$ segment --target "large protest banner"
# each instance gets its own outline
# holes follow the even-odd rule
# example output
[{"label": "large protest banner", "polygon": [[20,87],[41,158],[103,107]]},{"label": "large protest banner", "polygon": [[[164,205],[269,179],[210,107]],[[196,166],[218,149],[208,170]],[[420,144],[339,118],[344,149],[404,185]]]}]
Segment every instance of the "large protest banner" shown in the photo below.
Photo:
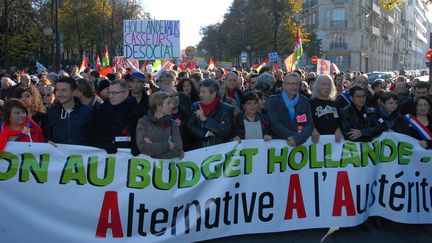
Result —
[{"label": "large protest banner", "polygon": [[308,143],[294,148],[286,146],[285,140],[248,140],[241,143],[232,142],[188,152],[182,161],[162,161],[145,156],[133,157],[126,151],[120,151],[115,155],[107,155],[104,151],[92,147],[60,145],[56,148],[49,144],[9,143],[0,160],[0,242],[143,242],[188,242],[232,235],[339,226],[352,226],[360,224],[370,216],[377,215],[402,223],[432,223],[431,151],[421,148],[415,139],[396,133],[385,133],[371,143],[357,143],[346,141],[334,144],[334,136],[321,136],[319,144]]},{"label": "large protest banner", "polygon": [[167,59],[178,59],[180,56],[180,20],[158,20],[151,19],[147,20],[123,20],[123,40],[124,48],[123,54],[126,59],[146,60]]}]

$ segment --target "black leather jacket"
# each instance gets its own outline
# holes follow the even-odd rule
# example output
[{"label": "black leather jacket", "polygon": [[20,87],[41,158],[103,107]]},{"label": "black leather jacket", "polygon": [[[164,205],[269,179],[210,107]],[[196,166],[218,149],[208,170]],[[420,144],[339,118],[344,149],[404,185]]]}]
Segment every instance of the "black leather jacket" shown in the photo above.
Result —
[{"label": "black leather jacket", "polygon": [[[233,113],[233,107],[225,102],[220,101],[216,107],[209,115],[205,121],[203,122],[195,116],[195,111],[199,109],[200,100],[192,105],[192,111],[190,116],[188,120],[188,129],[193,136],[195,137],[198,148],[219,144],[229,141],[232,136],[232,128],[234,116]],[[215,136],[206,136],[208,131],[211,131]]]},{"label": "black leather jacket", "polygon": [[358,142],[368,142],[373,140],[373,138],[379,136],[382,132],[382,126],[379,121],[374,110],[370,108],[364,107],[362,111],[357,111],[356,108],[350,105],[343,108],[341,113],[341,128],[344,136],[347,141],[349,137],[348,132],[352,129],[359,129],[363,135],[359,138],[352,141]]}]

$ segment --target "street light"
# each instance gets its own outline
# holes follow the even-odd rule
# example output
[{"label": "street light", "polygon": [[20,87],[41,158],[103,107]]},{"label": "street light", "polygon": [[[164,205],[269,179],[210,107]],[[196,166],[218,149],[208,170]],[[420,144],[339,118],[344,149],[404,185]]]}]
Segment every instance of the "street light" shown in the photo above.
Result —
[{"label": "street light", "polygon": [[55,61],[54,65],[56,72],[60,71],[61,64],[60,61],[60,36],[58,26],[58,11],[59,7],[58,4],[58,0],[52,0],[55,1],[55,11],[54,26],[56,45],[56,50]]}]

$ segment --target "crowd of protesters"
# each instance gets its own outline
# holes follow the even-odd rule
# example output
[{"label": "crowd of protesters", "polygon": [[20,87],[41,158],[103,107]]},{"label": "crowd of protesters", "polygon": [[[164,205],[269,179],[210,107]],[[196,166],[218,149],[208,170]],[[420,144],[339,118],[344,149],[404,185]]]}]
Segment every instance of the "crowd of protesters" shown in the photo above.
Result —
[{"label": "crowd of protesters", "polygon": [[154,73],[134,72],[128,69],[121,69],[104,77],[95,70],[87,69],[80,73],[77,66],[73,66],[66,72],[44,72],[34,75],[18,72],[10,74],[2,74],[0,95],[2,110],[0,141],[1,152],[9,141],[44,142],[93,146],[101,148],[111,154],[116,153],[118,148],[130,148],[133,155],[145,154],[157,158],[169,159],[184,156],[184,151],[218,144],[234,140],[240,142],[245,139],[285,139],[288,145],[294,147],[302,144],[309,138],[316,144],[321,135],[333,135],[336,143],[343,139],[354,141],[371,141],[383,132],[395,132],[408,135],[418,140],[424,149],[432,149],[432,116],[431,87],[429,83],[400,76],[390,80],[377,79],[370,82],[367,75],[357,72],[340,73],[332,75],[317,75],[313,72],[307,73],[302,70],[287,72],[280,70],[274,71],[265,67],[250,72],[219,68],[211,71],[199,69],[181,71],[172,70],[164,72],[156,78]]}]

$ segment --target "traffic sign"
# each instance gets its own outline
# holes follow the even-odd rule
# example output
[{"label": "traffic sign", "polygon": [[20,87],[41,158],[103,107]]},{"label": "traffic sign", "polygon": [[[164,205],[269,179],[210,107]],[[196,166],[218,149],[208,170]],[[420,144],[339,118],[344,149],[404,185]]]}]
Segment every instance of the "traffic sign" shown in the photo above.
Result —
[{"label": "traffic sign", "polygon": [[312,64],[316,64],[318,59],[317,56],[316,57],[315,55],[311,57],[311,60]]},{"label": "traffic sign", "polygon": [[432,49],[429,49],[426,53],[426,59],[429,61],[431,61]]},{"label": "traffic sign", "polygon": [[247,58],[248,54],[247,56],[247,52],[243,51],[242,53],[241,51],[241,57],[244,58],[242,57]]},{"label": "traffic sign", "polygon": [[278,61],[278,56],[277,52],[271,52],[273,53],[268,53],[268,55],[270,63],[273,63]]}]

